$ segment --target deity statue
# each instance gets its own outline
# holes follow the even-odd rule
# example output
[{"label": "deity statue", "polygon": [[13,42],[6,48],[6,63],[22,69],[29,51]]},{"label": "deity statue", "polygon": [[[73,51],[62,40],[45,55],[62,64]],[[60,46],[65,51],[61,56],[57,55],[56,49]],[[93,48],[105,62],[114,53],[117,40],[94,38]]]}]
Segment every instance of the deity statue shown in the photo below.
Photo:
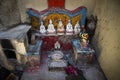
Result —
[{"label": "deity statue", "polygon": [[52,25],[52,20],[50,18],[47,31],[49,33],[55,33],[56,30],[55,29],[53,23]]},{"label": "deity statue", "polygon": [[77,21],[77,23],[75,25],[74,29],[74,33],[79,33],[80,32],[80,28],[79,21]]},{"label": "deity statue", "polygon": [[47,33],[46,32],[45,25],[44,27],[42,20],[41,22],[40,29],[40,33],[43,34]]},{"label": "deity statue", "polygon": [[70,20],[69,21],[66,27],[66,33],[73,33],[73,28],[71,23]]},{"label": "deity statue", "polygon": [[54,45],[55,50],[56,49],[60,49],[60,44],[57,40],[55,44]]},{"label": "deity statue", "polygon": [[81,34],[81,47],[83,48],[87,48],[89,43],[88,37],[88,33],[85,33]]},{"label": "deity statue", "polygon": [[60,19],[58,24],[57,31],[59,33],[64,33],[64,26],[61,19]]}]

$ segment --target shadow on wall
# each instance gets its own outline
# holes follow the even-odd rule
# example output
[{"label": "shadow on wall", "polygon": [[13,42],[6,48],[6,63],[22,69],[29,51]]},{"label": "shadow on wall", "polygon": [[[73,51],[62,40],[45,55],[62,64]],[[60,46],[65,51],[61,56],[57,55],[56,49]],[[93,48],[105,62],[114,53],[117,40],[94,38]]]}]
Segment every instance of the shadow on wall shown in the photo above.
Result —
[{"label": "shadow on wall", "polygon": [[[94,48],[96,53],[95,56],[98,58],[102,50],[101,51],[102,48],[99,44],[98,38],[99,40],[100,32],[98,31],[96,32],[97,24],[98,20],[97,16],[91,15],[87,17],[86,20],[86,26],[85,24],[86,28],[86,31],[89,35],[89,43],[94,46],[91,46]],[[95,33],[97,35],[94,39]],[[98,47],[98,45],[99,45],[99,46]]]},{"label": "shadow on wall", "polygon": [[[89,34],[89,43],[90,43],[95,51],[94,57],[98,65],[99,65],[99,69],[100,69],[100,71],[103,73],[103,76],[104,76],[105,80],[107,80],[106,76],[105,75],[100,65],[99,65],[98,58],[99,58],[101,51],[104,51],[102,50],[103,49],[102,46],[99,44],[100,31],[97,31],[97,30],[100,30],[98,29],[96,30],[96,27],[97,27],[97,21],[98,21],[97,16],[93,16],[93,15],[90,16],[86,18],[86,31]],[[95,36],[95,33],[97,36]],[[95,36],[95,37],[94,37]]]},{"label": "shadow on wall", "polygon": [[91,44],[92,40],[92,39],[95,33],[97,21],[97,16],[95,16],[91,15],[87,17],[86,20],[86,26],[85,24],[86,28],[86,32],[88,33],[89,37],[89,41]]}]

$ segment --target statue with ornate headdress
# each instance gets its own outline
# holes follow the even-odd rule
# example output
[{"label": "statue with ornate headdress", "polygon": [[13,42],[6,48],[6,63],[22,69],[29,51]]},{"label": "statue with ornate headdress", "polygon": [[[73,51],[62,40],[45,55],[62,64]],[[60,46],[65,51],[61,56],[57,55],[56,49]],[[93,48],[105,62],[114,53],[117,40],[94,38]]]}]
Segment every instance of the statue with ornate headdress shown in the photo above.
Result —
[{"label": "statue with ornate headdress", "polygon": [[88,33],[82,33],[81,36],[81,47],[86,48],[88,47],[89,42],[88,37]]},{"label": "statue with ornate headdress", "polygon": [[64,26],[61,19],[60,18],[57,28],[57,33],[60,33],[58,34],[63,33],[64,33],[65,29],[64,30]]}]

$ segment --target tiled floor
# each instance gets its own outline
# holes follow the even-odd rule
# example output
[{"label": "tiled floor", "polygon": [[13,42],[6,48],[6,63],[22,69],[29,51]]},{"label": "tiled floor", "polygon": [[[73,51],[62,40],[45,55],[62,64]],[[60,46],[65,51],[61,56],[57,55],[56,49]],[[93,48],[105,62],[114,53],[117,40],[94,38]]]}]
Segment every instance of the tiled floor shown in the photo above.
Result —
[{"label": "tiled floor", "polygon": [[[48,71],[48,67],[47,62],[48,58],[46,57],[48,56],[46,52],[42,52],[41,62],[39,71],[35,72],[24,72],[22,76],[21,80],[65,80],[66,74],[64,71]],[[82,69],[84,75],[87,80],[105,80],[105,79],[97,64],[96,63],[95,61],[94,64],[90,65],[82,65],[84,66],[79,68]]]}]

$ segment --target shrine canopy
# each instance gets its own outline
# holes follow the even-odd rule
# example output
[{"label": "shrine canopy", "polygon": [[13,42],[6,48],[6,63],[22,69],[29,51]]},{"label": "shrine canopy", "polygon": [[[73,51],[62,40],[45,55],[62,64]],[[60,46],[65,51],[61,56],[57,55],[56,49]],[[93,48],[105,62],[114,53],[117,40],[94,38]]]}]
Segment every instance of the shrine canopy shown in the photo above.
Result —
[{"label": "shrine canopy", "polygon": [[27,9],[27,13],[31,19],[32,27],[33,29],[38,30],[39,30],[40,19],[41,21],[42,19],[44,23],[43,23],[47,29],[49,22],[50,18],[51,19],[53,24],[55,27],[56,28],[57,28],[58,22],[61,18],[62,21],[64,26],[66,26],[69,20],[71,20],[72,26],[75,26],[76,23],[79,22],[80,26],[84,26],[85,25],[86,17],[87,10],[86,7],[82,6],[79,7],[73,10],[71,10],[65,9],[65,0],[48,0],[48,8],[41,11],[35,10],[37,9],[29,8]]}]

